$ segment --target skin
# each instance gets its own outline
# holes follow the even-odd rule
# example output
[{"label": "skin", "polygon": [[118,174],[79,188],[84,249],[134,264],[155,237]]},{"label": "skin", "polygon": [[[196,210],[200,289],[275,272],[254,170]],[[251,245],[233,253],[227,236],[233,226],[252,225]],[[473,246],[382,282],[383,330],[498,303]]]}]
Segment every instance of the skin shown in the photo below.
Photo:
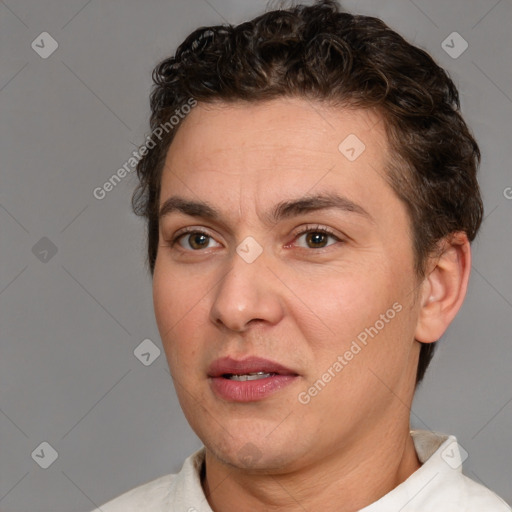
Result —
[{"label": "skin", "polygon": [[[210,506],[215,512],[285,510],[357,511],[385,495],[420,467],[409,432],[409,421],[420,343],[437,341],[454,317],[464,298],[470,267],[469,243],[462,232],[440,243],[440,253],[428,263],[426,277],[420,279],[415,273],[410,220],[405,207],[383,177],[390,155],[383,123],[375,112],[335,107],[302,99],[279,99],[261,103],[198,104],[181,124],[169,150],[163,171],[160,204],[173,195],[207,203],[221,211],[221,219],[191,216],[175,211],[161,218],[158,251],[153,279],[153,294],[156,319],[178,397],[187,420],[206,447],[206,477],[201,481]],[[300,374],[291,385],[260,401],[248,403],[227,402],[213,393],[206,370],[215,359],[229,355],[238,360],[252,355],[274,360]],[[299,403],[298,396],[318,380],[366,327],[372,326],[397,302],[403,307],[308,404]],[[272,222],[265,215],[279,202],[330,192],[341,194],[364,209],[369,215],[335,209],[311,211]],[[367,147],[352,163],[337,148],[349,134],[355,134]],[[253,263],[247,263],[235,250],[248,235],[254,238],[264,251]],[[188,226],[206,232],[208,238],[186,235],[171,243]],[[332,230],[336,235],[314,235],[318,225]],[[254,456],[249,460],[242,455],[248,451]]]}]

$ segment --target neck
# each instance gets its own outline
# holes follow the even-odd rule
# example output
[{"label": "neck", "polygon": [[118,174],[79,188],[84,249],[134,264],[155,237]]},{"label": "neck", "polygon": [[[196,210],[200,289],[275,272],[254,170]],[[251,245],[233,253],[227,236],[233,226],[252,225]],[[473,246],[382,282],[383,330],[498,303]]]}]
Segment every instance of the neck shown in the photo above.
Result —
[{"label": "neck", "polygon": [[292,472],[269,473],[265,474],[246,471],[224,464],[206,448],[205,471],[202,483],[205,494],[211,507],[214,512],[238,512],[245,509],[254,512],[286,510],[291,512],[309,510],[321,510],[325,512],[355,512],[379,499],[405,480],[420,466],[408,426],[399,430],[395,427],[379,430],[350,443],[350,449],[333,453],[312,465]]}]

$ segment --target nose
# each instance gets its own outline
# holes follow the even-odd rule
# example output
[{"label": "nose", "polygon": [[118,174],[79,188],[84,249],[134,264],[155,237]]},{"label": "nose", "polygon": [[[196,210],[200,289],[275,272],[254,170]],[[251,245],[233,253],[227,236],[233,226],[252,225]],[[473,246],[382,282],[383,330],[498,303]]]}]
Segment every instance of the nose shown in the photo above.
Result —
[{"label": "nose", "polygon": [[281,283],[267,265],[265,261],[265,253],[261,254],[255,261],[247,262],[236,251],[230,262],[229,270],[225,272],[216,289],[210,312],[210,319],[216,325],[233,331],[242,332],[255,323],[263,322],[273,325],[277,324],[283,316],[283,303],[279,288]]}]

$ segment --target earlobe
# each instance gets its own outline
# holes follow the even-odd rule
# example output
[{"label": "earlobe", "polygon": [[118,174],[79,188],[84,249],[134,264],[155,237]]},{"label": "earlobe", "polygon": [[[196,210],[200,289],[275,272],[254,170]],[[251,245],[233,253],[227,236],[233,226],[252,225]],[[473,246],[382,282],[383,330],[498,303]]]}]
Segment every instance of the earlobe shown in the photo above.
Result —
[{"label": "earlobe", "polygon": [[439,251],[431,261],[429,271],[425,277],[422,286],[420,308],[415,337],[417,341],[424,343],[431,343],[440,339],[459,310],[464,300],[467,289],[471,266],[471,253],[470,246],[467,236],[464,232],[456,232],[441,240],[438,245]]}]

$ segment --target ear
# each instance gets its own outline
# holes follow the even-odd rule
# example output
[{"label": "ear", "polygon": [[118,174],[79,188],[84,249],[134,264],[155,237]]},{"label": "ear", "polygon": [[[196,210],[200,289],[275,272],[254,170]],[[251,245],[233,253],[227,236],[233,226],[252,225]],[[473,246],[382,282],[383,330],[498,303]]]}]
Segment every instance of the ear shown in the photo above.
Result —
[{"label": "ear", "polygon": [[471,266],[471,254],[470,245],[466,233],[462,232],[455,232],[441,240],[438,245],[439,251],[430,261],[426,276],[423,282],[420,297],[420,310],[415,335],[416,340],[423,343],[430,343],[439,340],[461,307],[466,294]]}]

